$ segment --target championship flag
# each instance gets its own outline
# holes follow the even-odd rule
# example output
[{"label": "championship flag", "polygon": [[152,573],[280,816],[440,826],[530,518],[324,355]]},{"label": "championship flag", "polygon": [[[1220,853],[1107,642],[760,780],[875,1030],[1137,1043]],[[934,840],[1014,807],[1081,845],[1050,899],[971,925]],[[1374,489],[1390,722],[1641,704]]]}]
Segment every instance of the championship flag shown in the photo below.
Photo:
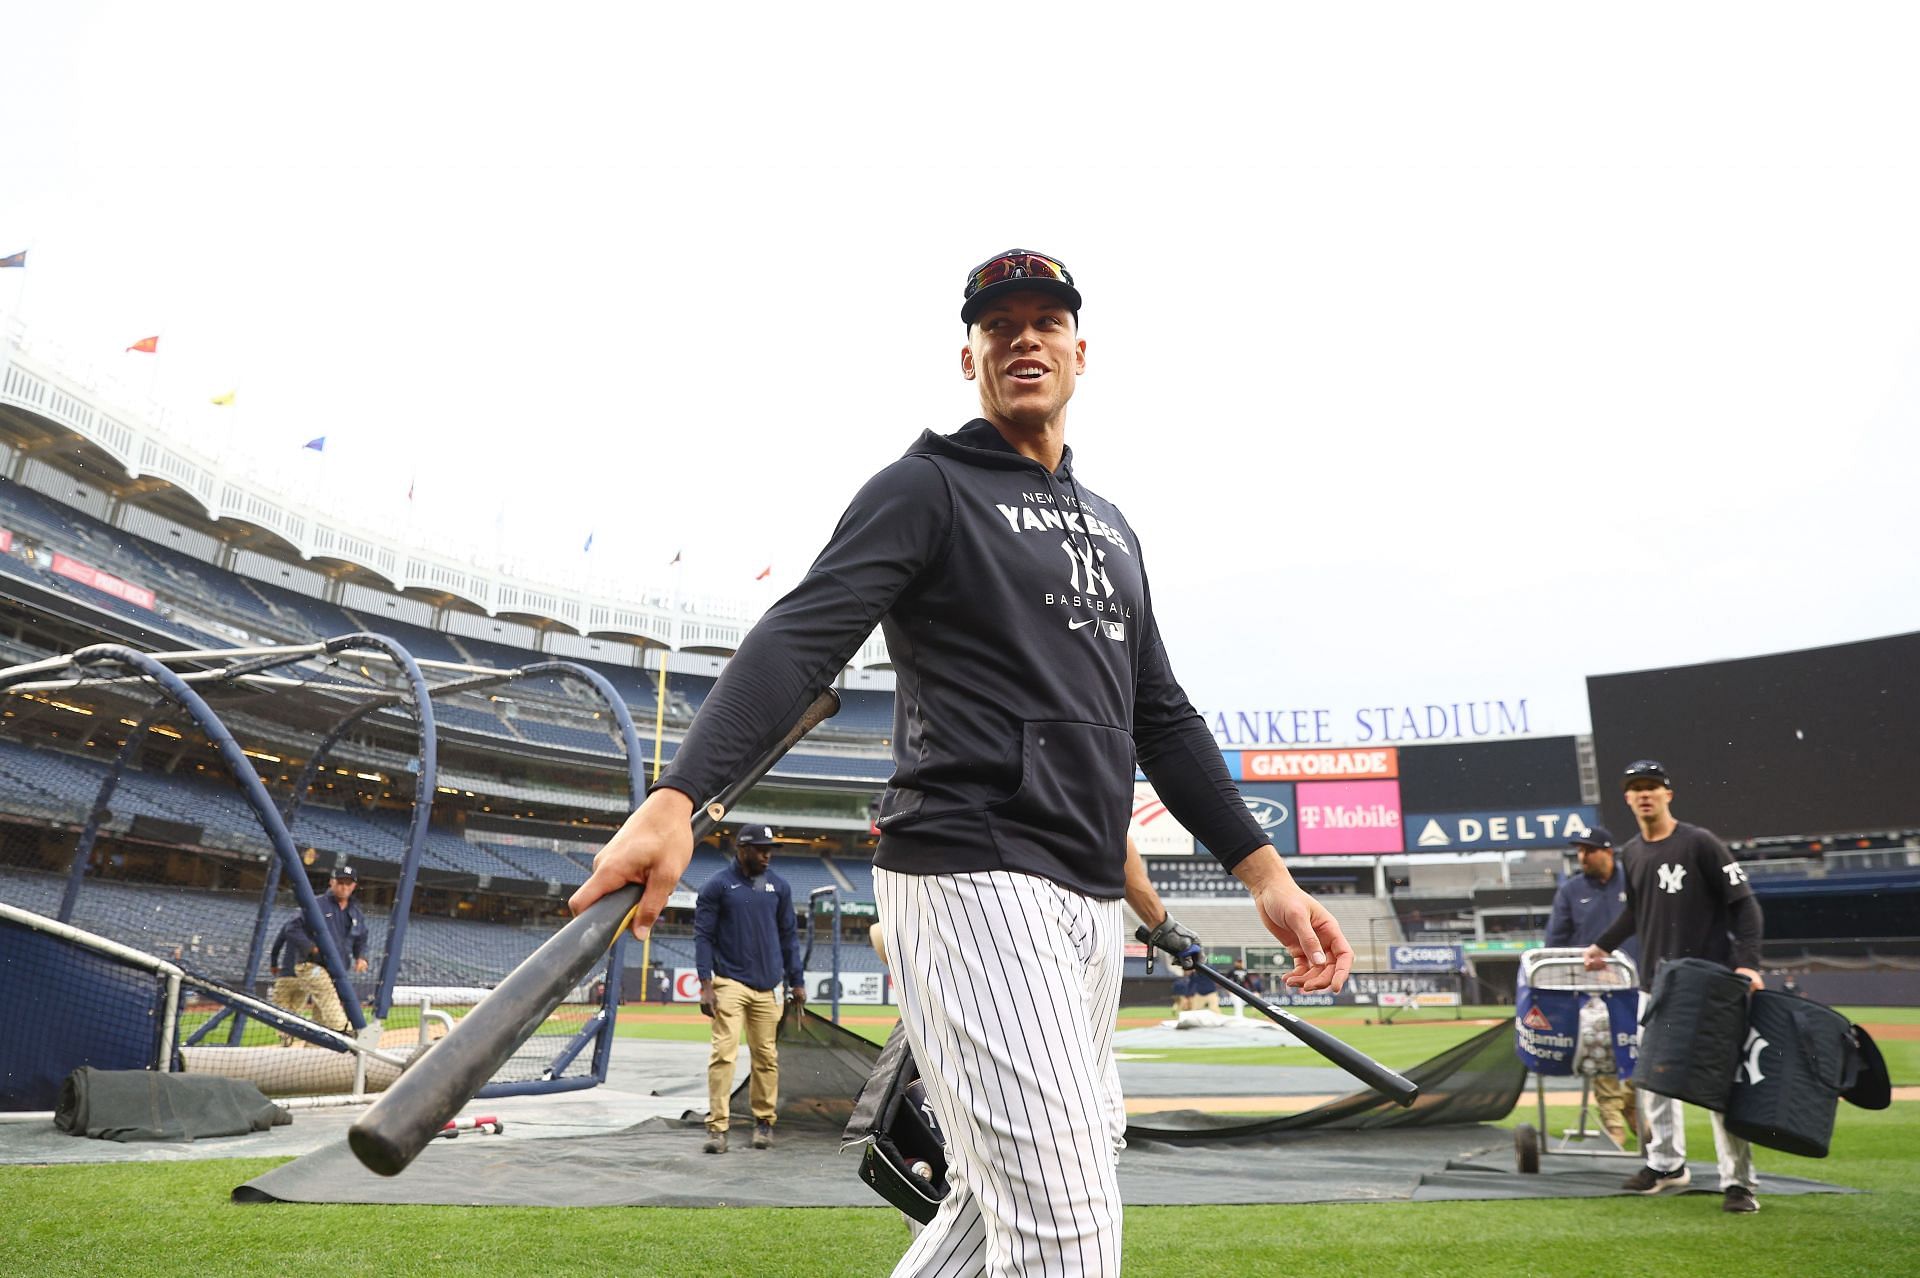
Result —
[{"label": "championship flag", "polygon": [[230,406],[234,404],[237,394],[237,390],[231,390],[223,394],[212,397],[210,402],[215,405],[224,406]]},{"label": "championship flag", "polygon": [[670,567],[678,565],[682,559],[682,552],[677,550],[669,564]]},{"label": "championship flag", "polygon": [[328,438],[324,435],[308,441],[302,448],[323,453]]},{"label": "championship flag", "polygon": [[590,553],[591,551],[595,535],[594,531],[590,531],[585,540],[583,547],[583,553]]},{"label": "championship flag", "polygon": [[759,581],[765,580],[770,576],[772,569],[770,564],[755,576],[754,580]]},{"label": "championship flag", "polygon": [[126,348],[126,352],[157,353],[158,336],[150,336],[137,341]]},{"label": "championship flag", "polygon": [[27,260],[27,251],[24,250],[10,256],[0,259],[0,269],[9,268],[24,268]]}]

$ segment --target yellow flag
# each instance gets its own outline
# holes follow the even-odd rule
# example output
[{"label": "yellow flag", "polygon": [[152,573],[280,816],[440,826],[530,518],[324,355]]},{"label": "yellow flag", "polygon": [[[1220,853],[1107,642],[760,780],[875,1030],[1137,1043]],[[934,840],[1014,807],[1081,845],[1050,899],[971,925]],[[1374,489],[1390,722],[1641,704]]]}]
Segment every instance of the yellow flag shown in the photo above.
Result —
[{"label": "yellow flag", "polygon": [[235,401],[237,394],[237,390],[231,390],[223,394],[215,396],[211,399],[211,403],[215,405],[226,406],[232,405]]}]

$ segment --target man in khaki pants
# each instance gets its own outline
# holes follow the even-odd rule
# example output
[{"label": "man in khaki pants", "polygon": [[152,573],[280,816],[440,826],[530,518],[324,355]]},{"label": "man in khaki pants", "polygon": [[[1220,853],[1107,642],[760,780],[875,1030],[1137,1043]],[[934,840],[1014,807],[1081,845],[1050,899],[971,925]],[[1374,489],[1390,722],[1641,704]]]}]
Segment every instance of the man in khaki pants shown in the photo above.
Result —
[{"label": "man in khaki pants", "polygon": [[699,890],[695,914],[696,966],[701,985],[701,1010],[712,1019],[712,1048],[708,1067],[709,1107],[705,1153],[726,1153],[735,1064],[742,1031],[747,1039],[751,1063],[750,1101],[755,1121],[753,1148],[770,1148],[776,1113],[778,1077],[776,1035],[782,1009],[776,992],[784,974],[790,1001],[803,1005],[805,997],[790,886],[769,868],[774,839],[767,825],[744,825],[735,833],[736,861],[711,877]]},{"label": "man in khaki pants", "polygon": [[[344,1033],[351,1027],[330,974],[319,961],[320,948],[298,911],[282,926],[269,956],[276,978],[269,997],[273,1004]],[[332,930],[343,958],[349,959],[355,972],[365,972],[369,966],[365,955],[369,934],[364,918],[353,898],[358,876],[353,867],[343,866],[334,870],[327,895],[318,898],[324,924]],[[293,1040],[283,1034],[281,1044],[290,1046]]]}]

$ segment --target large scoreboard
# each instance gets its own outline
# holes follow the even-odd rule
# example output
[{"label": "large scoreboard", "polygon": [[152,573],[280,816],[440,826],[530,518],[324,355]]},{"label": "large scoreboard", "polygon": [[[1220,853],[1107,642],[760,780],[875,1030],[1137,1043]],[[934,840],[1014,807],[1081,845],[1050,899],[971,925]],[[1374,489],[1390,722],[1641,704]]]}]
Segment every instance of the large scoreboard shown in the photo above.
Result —
[{"label": "large scoreboard", "polygon": [[1653,757],[1666,765],[1674,781],[1674,815],[1731,839],[1866,833],[1920,828],[1920,633],[1750,658],[1592,677],[1587,682],[1604,815],[1632,828],[1616,780],[1631,760]]}]

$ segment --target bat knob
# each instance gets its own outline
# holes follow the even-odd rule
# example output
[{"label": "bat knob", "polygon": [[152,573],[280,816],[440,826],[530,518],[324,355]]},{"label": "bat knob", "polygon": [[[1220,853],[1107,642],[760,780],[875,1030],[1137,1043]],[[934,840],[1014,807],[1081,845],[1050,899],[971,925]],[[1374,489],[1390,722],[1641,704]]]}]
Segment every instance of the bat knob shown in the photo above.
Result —
[{"label": "bat knob", "polygon": [[1137,941],[1144,943],[1150,943],[1151,931],[1143,924],[1137,927],[1134,934]]}]

